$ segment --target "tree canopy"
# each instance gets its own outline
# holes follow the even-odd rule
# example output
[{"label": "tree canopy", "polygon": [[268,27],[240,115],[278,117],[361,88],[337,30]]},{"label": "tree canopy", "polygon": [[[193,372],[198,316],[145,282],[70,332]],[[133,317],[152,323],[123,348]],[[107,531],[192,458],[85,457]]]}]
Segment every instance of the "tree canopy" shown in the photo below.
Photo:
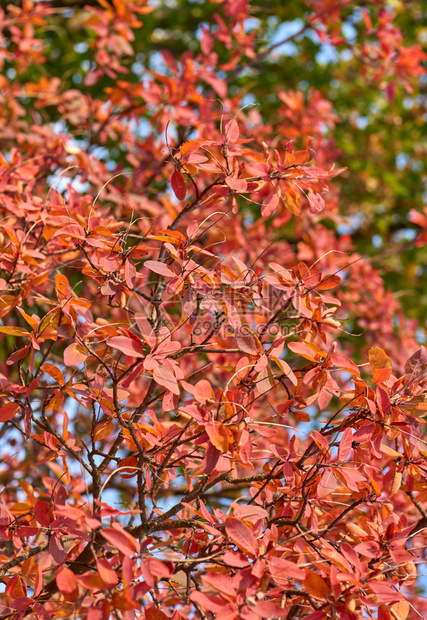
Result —
[{"label": "tree canopy", "polygon": [[425,346],[427,208],[425,204],[426,28],[420,2],[323,0],[289,2],[232,0],[53,0],[0,2],[0,269],[0,432],[2,440],[0,475],[0,618],[119,620],[305,618],[312,620],[410,620],[427,616],[422,574],[427,534],[427,455],[425,434],[427,350]]}]

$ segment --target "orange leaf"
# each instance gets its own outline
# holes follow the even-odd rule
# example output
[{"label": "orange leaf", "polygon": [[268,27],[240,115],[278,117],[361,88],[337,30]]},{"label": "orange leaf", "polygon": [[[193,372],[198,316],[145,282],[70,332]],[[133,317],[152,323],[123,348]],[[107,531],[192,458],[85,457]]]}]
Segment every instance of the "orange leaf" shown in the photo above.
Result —
[{"label": "orange leaf", "polygon": [[65,380],[63,374],[59,368],[58,368],[54,365],[50,363],[46,363],[41,366],[41,370],[42,370],[51,376],[51,377],[55,379],[59,385],[63,385]]},{"label": "orange leaf", "polygon": [[111,588],[116,586],[118,582],[118,576],[115,570],[111,566],[107,559],[101,557],[97,562],[97,567],[98,573],[102,580]]},{"label": "orange leaf", "polygon": [[409,614],[410,608],[409,601],[403,600],[398,602],[391,605],[390,610],[392,617],[398,620],[405,620]]},{"label": "orange leaf", "polygon": [[325,580],[318,575],[314,572],[306,568],[306,576],[303,582],[303,587],[313,598],[321,600],[326,600],[330,593],[330,589]]},{"label": "orange leaf", "polygon": [[59,591],[65,596],[67,600],[72,600],[78,596],[78,585],[73,572],[68,568],[63,566],[59,568],[56,577],[56,581]]},{"label": "orange leaf", "polygon": [[102,422],[95,427],[94,434],[94,441],[99,441],[106,438],[111,432],[114,428],[114,424],[111,420],[107,420],[103,422]]},{"label": "orange leaf", "polygon": [[208,435],[211,442],[216,448],[222,452],[227,452],[229,446],[229,442],[228,433],[226,427],[220,422],[214,420],[213,422],[206,424],[205,429]]},{"label": "orange leaf", "polygon": [[388,380],[392,372],[392,363],[390,359],[382,349],[378,347],[374,347],[369,350],[369,364],[371,369],[373,373],[373,382],[377,384],[382,383]]},{"label": "orange leaf", "polygon": [[335,287],[340,283],[341,279],[338,275],[334,274],[331,274],[322,279],[320,283],[315,286],[316,290],[327,290]]}]

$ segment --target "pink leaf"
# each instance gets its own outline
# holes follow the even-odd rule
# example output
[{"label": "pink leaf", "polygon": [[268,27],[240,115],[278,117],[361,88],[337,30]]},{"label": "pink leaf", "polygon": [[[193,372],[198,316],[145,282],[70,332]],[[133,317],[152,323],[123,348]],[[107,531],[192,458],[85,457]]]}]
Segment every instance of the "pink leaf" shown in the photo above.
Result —
[{"label": "pink leaf", "polygon": [[206,55],[210,54],[213,49],[214,45],[214,41],[210,33],[206,27],[202,25],[201,30],[200,44],[202,52]]},{"label": "pink leaf", "polygon": [[140,313],[136,313],[134,316],[137,325],[141,334],[146,342],[151,348],[155,347],[156,343],[156,337],[154,332],[148,319],[144,314]]},{"label": "pink leaf", "polygon": [[325,204],[324,200],[321,195],[317,193],[310,189],[307,196],[310,204],[310,211],[315,214],[320,212],[324,210]]},{"label": "pink leaf", "polygon": [[189,225],[186,230],[187,237],[190,239],[194,237],[199,228],[199,224],[198,220],[193,220]]},{"label": "pink leaf", "polygon": [[264,217],[269,217],[274,211],[277,207],[279,203],[279,199],[278,190],[275,188],[267,197],[262,203],[261,214]]},{"label": "pink leaf", "polygon": [[225,134],[226,142],[233,143],[234,143],[238,140],[239,134],[239,127],[237,122],[234,118],[233,120],[229,121],[226,126],[225,129]]},{"label": "pink leaf", "polygon": [[276,581],[277,578],[286,580],[289,578],[299,580],[305,580],[305,571],[299,568],[297,564],[283,558],[275,557],[270,557],[268,560],[268,566],[271,574]]},{"label": "pink leaf", "polygon": [[125,279],[127,286],[131,289],[135,286],[136,276],[136,270],[135,266],[132,261],[128,260],[126,260],[125,267]]},{"label": "pink leaf", "polygon": [[333,353],[330,358],[332,363],[337,366],[356,376],[360,376],[360,372],[358,367],[350,359],[343,355],[335,353]]},{"label": "pink leaf", "polygon": [[244,552],[256,557],[258,553],[259,545],[251,530],[243,522],[235,518],[231,517],[226,519],[225,528],[228,536],[239,549]]},{"label": "pink leaf", "polygon": [[209,400],[214,400],[214,393],[211,384],[206,380],[200,380],[194,387],[194,395],[197,401],[201,404],[205,404]]},{"label": "pink leaf", "polygon": [[153,373],[153,377],[157,383],[163,386],[174,394],[179,395],[180,392],[176,377],[174,375],[170,370],[163,366],[159,366],[154,369]]},{"label": "pink leaf", "polygon": [[57,231],[53,236],[70,236],[76,239],[81,240],[85,240],[86,237],[85,232],[82,226],[76,222],[75,224],[70,224],[65,226]]},{"label": "pink leaf", "polygon": [[130,534],[124,530],[122,526],[115,522],[112,527],[108,527],[101,530],[101,535],[121,552],[126,556],[130,556],[140,551],[140,543]]},{"label": "pink leaf", "polygon": [[165,277],[171,277],[175,278],[177,274],[168,267],[168,266],[161,262],[152,260],[147,260],[143,265],[148,268],[152,271],[156,273]]},{"label": "pink leaf", "polygon": [[342,462],[345,461],[350,452],[352,448],[352,440],[353,442],[352,432],[350,428],[346,428],[343,433],[340,443],[338,453],[338,462]]},{"label": "pink leaf", "polygon": [[319,498],[323,498],[329,495],[335,491],[338,485],[337,479],[332,469],[333,468],[327,468],[324,472],[318,484],[317,491],[317,495]]},{"label": "pink leaf", "polygon": [[259,354],[262,350],[262,346],[259,340],[256,335],[252,333],[252,331],[245,327],[241,327],[243,328],[238,328],[236,335],[236,343],[239,349],[243,352],[248,354],[255,355]]},{"label": "pink leaf", "polygon": [[84,363],[88,355],[88,351],[84,346],[77,343],[73,343],[64,350],[64,362],[66,366],[70,366],[77,365]]},{"label": "pink leaf", "polygon": [[137,342],[136,340],[123,336],[116,336],[111,338],[107,341],[108,345],[113,348],[119,350],[125,354],[131,357],[144,357],[142,342]]},{"label": "pink leaf", "polygon": [[243,192],[247,191],[247,181],[244,179],[237,179],[233,177],[227,176],[225,180],[229,188],[235,191],[239,192]]}]

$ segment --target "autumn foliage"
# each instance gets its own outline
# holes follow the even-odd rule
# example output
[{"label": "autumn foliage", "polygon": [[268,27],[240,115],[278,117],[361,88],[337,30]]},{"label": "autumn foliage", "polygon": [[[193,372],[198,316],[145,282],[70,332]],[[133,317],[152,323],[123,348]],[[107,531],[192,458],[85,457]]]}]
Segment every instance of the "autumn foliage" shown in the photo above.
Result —
[{"label": "autumn foliage", "polygon": [[[427,444],[424,435],[427,356],[416,320],[407,318],[397,295],[385,285],[381,268],[358,252],[350,232],[342,230],[346,209],[345,187],[354,163],[335,147],[334,132],[341,119],[321,90],[289,88],[285,82],[272,91],[278,115],[266,119],[262,101],[250,101],[250,89],[235,86],[270,53],[251,24],[262,8],[243,0],[202,1],[200,23],[193,25],[193,45],[178,56],[163,41],[159,48],[137,52],[164,18],[161,2],[115,0],[84,3],[24,1],[1,5],[0,144],[0,345],[1,432],[0,501],[0,618],[119,620],[212,619],[402,620],[427,617],[421,574],[427,539]],[[315,0],[300,4],[302,27],[289,41],[309,34],[313,40],[353,55],[359,78],[377,92],[385,107],[416,90],[426,56],[415,41],[405,41],[392,11],[380,1]],[[427,215],[413,208],[408,219],[417,231],[415,247],[426,244]],[[86,55],[81,63],[77,51],[54,57],[55,37],[64,37]],[[351,11],[356,15],[357,41],[344,38],[340,27]],[[147,63],[139,80],[132,63]]]}]

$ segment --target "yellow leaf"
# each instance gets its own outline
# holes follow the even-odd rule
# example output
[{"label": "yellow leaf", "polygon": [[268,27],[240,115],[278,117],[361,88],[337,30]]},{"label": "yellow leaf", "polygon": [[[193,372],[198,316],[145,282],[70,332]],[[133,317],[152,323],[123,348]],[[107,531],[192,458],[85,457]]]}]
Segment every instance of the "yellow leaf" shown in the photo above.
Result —
[{"label": "yellow leaf", "polygon": [[28,336],[29,334],[28,330],[27,330],[23,328],[12,326],[3,326],[5,327],[0,327],[0,332],[15,336]]}]

